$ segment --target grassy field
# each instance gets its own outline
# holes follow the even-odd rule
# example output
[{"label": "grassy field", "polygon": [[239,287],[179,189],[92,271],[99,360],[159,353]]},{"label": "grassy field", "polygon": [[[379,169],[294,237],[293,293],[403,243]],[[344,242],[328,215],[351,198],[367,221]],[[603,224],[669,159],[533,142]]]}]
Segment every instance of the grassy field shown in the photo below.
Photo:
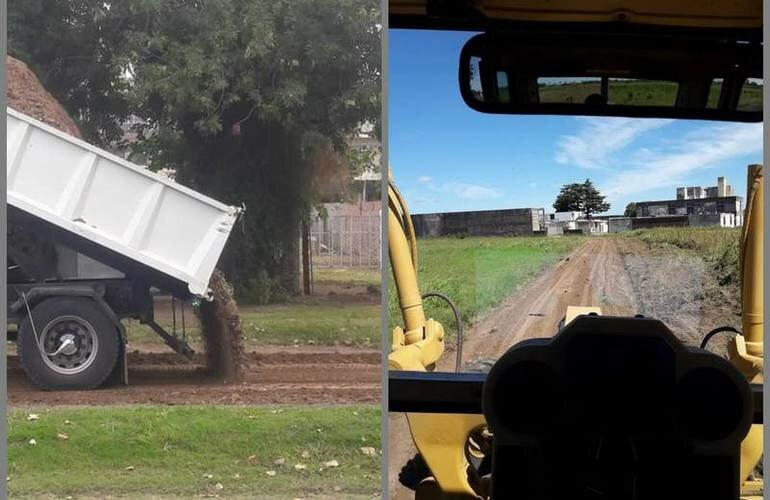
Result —
[{"label": "grassy field", "polygon": [[[338,498],[375,494],[380,488],[380,408],[372,406],[281,408],[187,406],[183,407],[142,407],[12,410],[8,416],[9,491],[12,496],[34,498],[55,492],[58,499],[67,496],[82,497],[166,495],[184,497],[212,494],[291,498],[316,493]],[[362,447],[374,447],[374,455],[366,454]],[[39,420],[29,420],[30,413],[37,413]]]},{"label": "grassy field", "polygon": [[639,230],[628,233],[629,236],[636,237],[649,244],[658,246],[671,247],[694,253],[705,259],[715,272],[720,285],[738,284],[740,280],[739,269],[740,229],[723,228],[719,227],[691,228],[684,228],[670,227]]},{"label": "grassy field", "polygon": [[290,305],[270,306],[243,315],[243,332],[247,341],[262,344],[284,345],[290,343],[329,345],[337,344],[367,346],[379,346],[381,307],[377,305],[352,305],[338,306],[328,305],[300,306]]},{"label": "grassy field", "polygon": [[[323,345],[345,345],[370,346],[379,343],[380,319],[380,306],[369,304],[347,304],[341,305],[319,304],[295,304],[289,304],[241,308],[242,331],[246,345],[291,345],[297,343]],[[129,342],[162,345],[162,341],[150,328],[135,321],[125,321]],[[186,326],[188,342],[195,343],[201,342],[201,333],[197,320],[190,316]],[[171,321],[161,319],[160,324],[171,332]]]},{"label": "grassy field", "polygon": [[[337,269],[317,269],[315,273],[314,282],[317,293],[311,296],[296,298],[286,303],[262,306],[239,304],[245,343],[253,345],[291,345],[296,344],[373,346],[379,344],[381,308],[378,290],[381,278],[380,271]],[[130,342],[162,345],[162,341],[150,328],[135,321],[125,321]],[[200,327],[192,309],[188,305],[185,316],[185,328],[188,339],[193,344],[201,342]],[[172,321],[169,308],[168,304],[157,306],[156,321],[168,331],[172,331]],[[177,331],[181,331],[181,308],[177,303]]]},{"label": "grassy field", "polygon": [[[577,247],[584,239],[578,236],[558,238],[528,237],[488,237],[450,238],[432,238],[419,240],[419,281],[422,293],[437,291],[446,294],[454,300],[461,312],[463,321],[466,326],[482,313],[494,306],[515,290],[525,284],[541,270]],[[426,303],[426,314],[440,321],[449,333],[454,332],[455,322],[452,312],[442,302],[430,298]],[[389,311],[391,327],[399,324],[401,320],[395,289],[391,281],[389,288]]]}]

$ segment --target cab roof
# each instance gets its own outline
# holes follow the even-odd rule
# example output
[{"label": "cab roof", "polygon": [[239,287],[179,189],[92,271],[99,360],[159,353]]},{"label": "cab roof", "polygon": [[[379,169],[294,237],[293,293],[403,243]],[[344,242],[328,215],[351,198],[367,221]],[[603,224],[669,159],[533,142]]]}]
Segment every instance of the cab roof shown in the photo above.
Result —
[{"label": "cab roof", "polygon": [[736,32],[741,32],[752,38],[761,37],[762,21],[762,0],[714,0],[704,1],[682,0],[647,0],[643,1],[621,0],[389,0],[389,19],[391,28],[444,29],[483,31],[495,26],[535,23],[587,25],[628,29],[630,24],[634,27],[700,29]]}]

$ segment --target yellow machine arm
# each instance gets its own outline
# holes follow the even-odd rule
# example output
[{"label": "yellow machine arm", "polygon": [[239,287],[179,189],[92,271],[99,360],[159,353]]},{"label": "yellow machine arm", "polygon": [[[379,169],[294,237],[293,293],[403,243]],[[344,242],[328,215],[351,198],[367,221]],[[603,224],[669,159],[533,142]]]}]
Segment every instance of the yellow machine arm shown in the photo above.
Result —
[{"label": "yellow machine arm", "polygon": [[392,341],[392,351],[389,357],[389,368],[395,370],[404,370],[425,371],[436,363],[444,351],[444,330],[441,324],[431,319],[426,320],[417,279],[417,249],[414,229],[408,209],[394,183],[390,180],[388,190],[389,201],[388,222],[388,234],[389,256],[404,323],[404,327],[396,327],[393,332]]},{"label": "yellow machine arm", "polygon": [[[741,296],[742,314],[742,335],[738,335],[729,343],[728,350],[730,359],[747,378],[750,383],[763,383],[763,193],[763,169],[761,165],[751,165],[748,170],[747,199],[744,224],[742,229],[740,262],[742,286]],[[763,452],[763,426],[755,423],[743,442],[741,453],[741,477],[744,484],[760,460]]]},{"label": "yellow machine arm", "polygon": [[[444,329],[440,323],[432,319],[426,319],[417,278],[417,248],[414,230],[407,206],[391,179],[389,183],[388,240],[389,255],[403,320],[404,327],[395,327],[392,336],[392,350],[389,356],[389,370],[427,371],[431,370],[444,352]],[[426,414],[408,413],[406,415],[413,441],[434,477],[425,481],[418,487],[415,497],[419,499],[476,499],[481,497],[475,493],[468,479],[469,462],[466,453],[469,436],[486,423],[482,415],[448,414]]]}]

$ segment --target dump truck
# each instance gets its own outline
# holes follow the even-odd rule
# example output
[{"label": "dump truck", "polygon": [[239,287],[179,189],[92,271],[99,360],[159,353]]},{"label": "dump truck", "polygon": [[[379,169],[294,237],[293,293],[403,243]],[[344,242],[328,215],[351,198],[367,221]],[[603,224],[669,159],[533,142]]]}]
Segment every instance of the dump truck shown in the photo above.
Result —
[{"label": "dump truck", "polygon": [[102,384],[112,375],[126,377],[125,360],[126,331],[122,319],[133,318],[152,328],[172,350],[188,356],[193,352],[184,339],[156,324],[153,314],[154,295],[161,293],[186,301],[210,300],[209,279],[243,208],[223,204],[162,176],[71,136],[8,107],[7,112],[8,294],[8,323],[17,327],[17,351],[21,366],[34,384],[45,389],[92,389]]}]

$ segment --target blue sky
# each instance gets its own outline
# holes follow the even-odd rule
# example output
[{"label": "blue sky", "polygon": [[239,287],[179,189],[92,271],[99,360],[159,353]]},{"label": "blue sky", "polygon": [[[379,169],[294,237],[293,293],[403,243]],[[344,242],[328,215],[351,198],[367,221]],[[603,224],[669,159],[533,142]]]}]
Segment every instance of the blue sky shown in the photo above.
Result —
[{"label": "blue sky", "polygon": [[762,162],[762,125],[699,121],[551,116],[497,115],[482,114],[467,107],[459,95],[457,72],[459,52],[470,33],[390,30],[388,98],[389,108],[389,159],[391,170],[412,211],[418,213],[525,207],[545,208],[548,212],[562,184],[592,179],[612,205],[610,213],[622,213],[627,202],[675,198],[676,186],[715,186],[717,176],[724,175],[740,196],[745,194],[746,165]]}]

